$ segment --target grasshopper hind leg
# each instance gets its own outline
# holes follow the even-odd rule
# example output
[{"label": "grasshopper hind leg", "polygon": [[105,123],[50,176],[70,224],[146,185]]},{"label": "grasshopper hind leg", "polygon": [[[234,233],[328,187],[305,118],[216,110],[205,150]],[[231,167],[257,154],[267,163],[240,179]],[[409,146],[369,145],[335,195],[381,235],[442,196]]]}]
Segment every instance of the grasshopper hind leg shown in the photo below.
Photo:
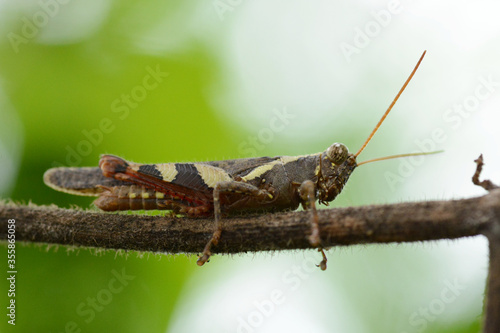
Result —
[{"label": "grasshopper hind leg", "polygon": [[312,215],[311,220],[311,234],[308,238],[310,244],[314,247],[318,247],[318,251],[322,253],[323,259],[318,266],[322,270],[326,270],[327,266],[327,258],[325,253],[321,245],[320,233],[319,224],[319,219],[317,213],[315,201],[316,201],[315,188],[314,184],[311,180],[307,180],[300,184],[299,191],[300,197],[304,208],[311,211]]}]

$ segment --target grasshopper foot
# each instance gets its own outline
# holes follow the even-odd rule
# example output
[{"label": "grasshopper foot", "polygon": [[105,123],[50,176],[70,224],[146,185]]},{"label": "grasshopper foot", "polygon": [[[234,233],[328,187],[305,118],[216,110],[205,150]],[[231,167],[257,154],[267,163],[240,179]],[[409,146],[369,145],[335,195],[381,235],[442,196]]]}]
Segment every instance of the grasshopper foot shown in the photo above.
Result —
[{"label": "grasshopper foot", "polygon": [[319,265],[315,265],[318,267],[320,267],[321,270],[324,271],[327,269],[327,258],[325,253],[323,249],[321,248],[317,250],[322,253],[323,260],[321,261]]},{"label": "grasshopper foot", "polygon": [[204,254],[200,256],[197,261],[197,265],[199,266],[203,266],[205,263],[209,261],[210,255],[211,254]]},{"label": "grasshopper foot", "polygon": [[208,262],[211,255],[211,246],[213,245],[217,245],[219,241],[221,236],[222,230],[218,228],[214,233],[209,241],[206,245],[201,256],[198,258],[197,263],[198,266],[202,266],[207,262]]}]

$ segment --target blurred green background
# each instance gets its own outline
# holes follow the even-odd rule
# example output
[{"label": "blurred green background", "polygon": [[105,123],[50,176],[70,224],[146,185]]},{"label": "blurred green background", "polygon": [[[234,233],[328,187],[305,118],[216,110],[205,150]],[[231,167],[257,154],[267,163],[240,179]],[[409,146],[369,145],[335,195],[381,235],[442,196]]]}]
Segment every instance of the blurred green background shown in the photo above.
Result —
[{"label": "blurred green background", "polygon": [[[451,1],[408,3],[358,1],[353,3],[292,1],[81,1],[44,0],[0,3],[0,192],[3,197],[27,203],[90,207],[91,199],[55,192],[41,182],[44,171],[55,166],[96,166],[100,154],[109,153],[143,163],[214,160],[264,155],[293,155],[319,152],[338,140],[357,151],[426,48],[429,53],[406,93],[359,160],[428,148],[447,151],[414,164],[401,161],[382,162],[358,169],[333,207],[412,200],[443,199],[483,194],[470,184],[474,158],[484,152],[487,164],[485,175],[497,180],[499,135],[496,127],[500,102],[496,84],[492,84],[491,93],[473,109],[451,122],[448,117],[456,104],[465,104],[483,78],[498,78],[499,25],[490,16],[498,10],[496,3],[458,4]],[[277,332],[478,332],[481,323],[482,297],[487,270],[486,240],[478,238],[450,242],[341,248],[328,251],[329,269],[324,273],[310,267],[321,258],[315,251],[214,257],[208,265],[198,269],[195,256],[127,253],[17,243],[17,326],[8,325],[4,313],[0,322],[1,332]],[[429,141],[435,128],[443,129],[446,139],[438,143]],[[0,279],[1,307],[5,313],[6,279]],[[281,126],[271,131],[273,119],[280,119]],[[397,183],[388,181],[393,174],[399,176]],[[282,295],[277,302],[271,301],[276,293]],[[284,120],[277,115],[290,115]]]}]

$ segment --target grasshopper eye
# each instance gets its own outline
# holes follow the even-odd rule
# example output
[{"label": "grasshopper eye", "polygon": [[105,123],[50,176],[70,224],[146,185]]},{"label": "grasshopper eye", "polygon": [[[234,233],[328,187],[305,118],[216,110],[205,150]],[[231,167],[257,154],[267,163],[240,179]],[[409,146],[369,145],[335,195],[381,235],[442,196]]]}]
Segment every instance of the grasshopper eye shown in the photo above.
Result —
[{"label": "grasshopper eye", "polygon": [[349,153],[347,148],[344,144],[338,143],[334,143],[328,148],[326,152],[328,159],[332,162],[337,165],[342,164],[347,158]]}]

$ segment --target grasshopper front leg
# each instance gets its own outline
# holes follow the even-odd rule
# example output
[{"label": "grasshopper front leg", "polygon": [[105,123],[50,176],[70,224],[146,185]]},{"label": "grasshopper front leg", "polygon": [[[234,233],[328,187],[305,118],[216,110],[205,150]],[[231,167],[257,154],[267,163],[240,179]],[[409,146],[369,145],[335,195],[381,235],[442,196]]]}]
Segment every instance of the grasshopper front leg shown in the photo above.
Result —
[{"label": "grasshopper front leg", "polygon": [[319,219],[317,213],[315,202],[316,202],[316,191],[314,183],[310,180],[306,180],[299,186],[299,192],[303,207],[307,210],[311,210],[312,214],[311,223],[311,234],[308,239],[310,243],[313,247],[318,247],[318,249],[322,254],[323,259],[318,266],[323,270],[326,270],[327,266],[327,259],[323,249],[321,246],[320,234],[319,225]]},{"label": "grasshopper front leg", "polygon": [[220,239],[222,231],[221,216],[221,210],[220,197],[222,193],[227,195],[236,194],[250,196],[259,201],[265,202],[273,199],[273,195],[268,191],[256,187],[248,183],[233,181],[221,181],[216,184],[213,193],[215,226],[215,230],[205,247],[202,254],[196,262],[200,266],[204,265],[209,259],[211,255],[211,249],[212,245],[217,245]]}]

